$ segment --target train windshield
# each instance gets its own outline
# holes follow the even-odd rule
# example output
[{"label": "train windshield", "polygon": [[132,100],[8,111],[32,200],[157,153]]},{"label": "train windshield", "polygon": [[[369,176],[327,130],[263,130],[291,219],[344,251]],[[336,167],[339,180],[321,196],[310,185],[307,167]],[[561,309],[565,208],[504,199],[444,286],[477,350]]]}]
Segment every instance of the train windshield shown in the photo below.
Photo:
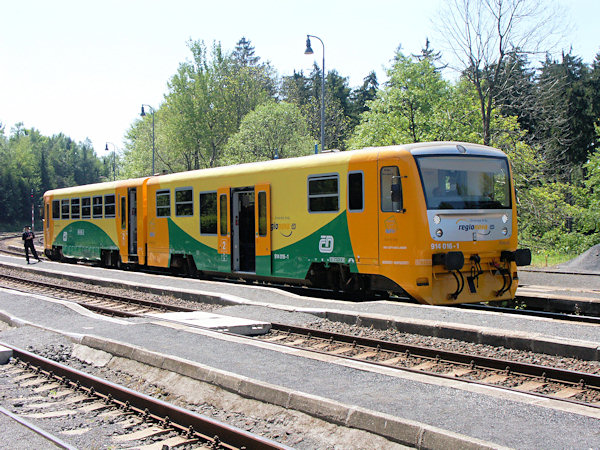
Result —
[{"label": "train windshield", "polygon": [[438,155],[440,156],[422,156],[416,157],[424,189],[428,209],[511,209],[510,180],[507,158],[484,157],[460,155],[462,156]]}]

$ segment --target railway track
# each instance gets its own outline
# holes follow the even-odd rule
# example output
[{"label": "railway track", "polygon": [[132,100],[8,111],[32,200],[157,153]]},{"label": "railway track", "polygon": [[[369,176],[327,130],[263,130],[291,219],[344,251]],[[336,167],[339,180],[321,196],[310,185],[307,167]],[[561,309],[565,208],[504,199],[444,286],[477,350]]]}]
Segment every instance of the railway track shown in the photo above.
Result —
[{"label": "railway track", "polygon": [[[105,380],[90,375],[18,348],[3,344],[13,350],[13,363],[0,368],[4,394],[13,391],[21,397],[11,399],[15,416],[33,420],[59,419],[76,415],[84,415],[88,428],[105,426],[104,420],[109,417],[122,423],[123,432],[110,438],[115,447],[126,447],[151,440],[155,448],[172,448],[184,445],[188,448],[251,449],[280,449],[284,447],[275,442],[225,424]],[[33,394],[23,398],[23,388],[29,388]]]},{"label": "railway track", "polygon": [[550,319],[570,321],[600,325],[600,317],[594,316],[589,316],[577,314],[571,314],[560,312],[545,311],[530,309],[525,309],[504,307],[481,304],[465,304],[461,305],[457,305],[458,308],[463,309],[479,311],[499,312],[505,314],[512,314],[533,317],[541,317]]},{"label": "railway track", "polygon": [[325,354],[333,354],[343,358],[445,378],[463,381],[474,384],[489,385],[513,391],[524,392],[541,397],[600,408],[600,374],[596,374],[567,370],[559,368],[463,353],[413,345],[341,334],[301,327],[295,327],[279,324],[272,324],[271,333],[265,337],[257,338],[270,342]]},{"label": "railway track", "polygon": [[[260,339],[270,343],[362,362],[366,364],[382,366],[475,384],[486,385],[518,392],[525,392],[540,397],[600,408],[600,374],[568,370],[562,368],[519,362],[467,353],[455,352],[385,340],[379,340],[309,328],[273,323],[269,334],[251,339]],[[103,294],[91,294],[87,291],[62,287],[54,288],[68,293],[60,296],[104,314],[126,317],[138,317],[151,312],[163,311],[194,311],[194,309]],[[14,283],[21,283],[20,290],[27,289],[38,283],[29,281],[24,289],[22,280],[13,280]],[[39,287],[45,295],[54,295],[46,283]],[[2,282],[6,283],[7,278],[2,275]]]}]

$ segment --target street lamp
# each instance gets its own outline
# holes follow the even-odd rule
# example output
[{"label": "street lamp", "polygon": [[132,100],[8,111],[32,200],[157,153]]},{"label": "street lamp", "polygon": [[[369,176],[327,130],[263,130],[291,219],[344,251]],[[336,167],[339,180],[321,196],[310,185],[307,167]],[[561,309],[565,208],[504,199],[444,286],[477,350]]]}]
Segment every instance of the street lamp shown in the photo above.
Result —
[{"label": "street lamp", "polygon": [[109,142],[106,142],[105,149],[105,151],[109,151],[108,144],[111,144],[113,147],[113,181],[117,180],[116,179],[116,147],[113,143]]},{"label": "street lamp", "polygon": [[140,116],[145,118],[146,114],[144,110],[144,106],[148,107],[151,111],[152,117],[152,170],[151,175],[154,175],[155,171],[155,118],[154,120],[155,115],[155,111],[153,107],[149,105],[145,104],[142,104],[141,108],[141,112]]},{"label": "street lamp", "polygon": [[317,39],[321,42],[323,50],[322,76],[321,95],[321,152],[323,152],[325,148],[324,144],[325,140],[325,80],[325,53],[324,44],[322,40],[318,37],[313,35],[307,35],[305,55],[310,55],[314,54],[311,44],[310,38],[312,37]]}]

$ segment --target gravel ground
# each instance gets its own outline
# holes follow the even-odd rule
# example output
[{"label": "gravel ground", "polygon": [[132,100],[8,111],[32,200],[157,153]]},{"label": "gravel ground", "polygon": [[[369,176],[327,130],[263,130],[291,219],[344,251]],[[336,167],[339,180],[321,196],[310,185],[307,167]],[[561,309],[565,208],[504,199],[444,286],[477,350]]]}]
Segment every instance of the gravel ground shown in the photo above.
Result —
[{"label": "gravel ground", "polygon": [[[344,428],[316,419],[305,414],[243,398],[214,387],[207,388],[202,382],[186,381],[182,387],[147,379],[146,374],[156,370],[137,364],[137,370],[128,370],[116,363],[100,367],[75,357],[73,344],[61,335],[31,327],[12,328],[0,322],[0,340],[93,375],[97,376],[242,429],[268,438],[297,449],[391,449],[403,447],[375,435],[358,430]],[[30,420],[79,448],[119,448],[110,442],[110,436],[124,433],[119,421],[104,420],[96,424],[94,431],[75,436],[65,436],[63,432],[81,427],[89,428],[93,418],[75,416],[59,420]],[[9,390],[4,386],[0,374],[0,401],[6,409],[19,413],[20,402],[14,399],[34,395],[25,389]],[[200,396],[189,393],[190,387],[196,392],[209,393]]]}]

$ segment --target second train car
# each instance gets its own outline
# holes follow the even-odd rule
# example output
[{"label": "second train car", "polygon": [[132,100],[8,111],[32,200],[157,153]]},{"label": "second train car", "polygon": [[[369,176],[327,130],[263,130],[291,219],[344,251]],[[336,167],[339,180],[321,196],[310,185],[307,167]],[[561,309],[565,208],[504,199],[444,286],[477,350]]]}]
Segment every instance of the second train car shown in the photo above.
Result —
[{"label": "second train car", "polygon": [[500,150],[480,145],[456,142],[434,142],[339,152],[208,169],[48,191],[44,196],[45,211],[44,232],[46,255],[52,260],[73,259],[94,260],[115,268],[124,265],[180,270],[196,276],[223,276],[365,293],[386,291],[409,296],[425,304],[449,304],[514,299],[517,283],[517,266],[530,264],[530,250],[517,248],[516,201],[508,158]]}]

